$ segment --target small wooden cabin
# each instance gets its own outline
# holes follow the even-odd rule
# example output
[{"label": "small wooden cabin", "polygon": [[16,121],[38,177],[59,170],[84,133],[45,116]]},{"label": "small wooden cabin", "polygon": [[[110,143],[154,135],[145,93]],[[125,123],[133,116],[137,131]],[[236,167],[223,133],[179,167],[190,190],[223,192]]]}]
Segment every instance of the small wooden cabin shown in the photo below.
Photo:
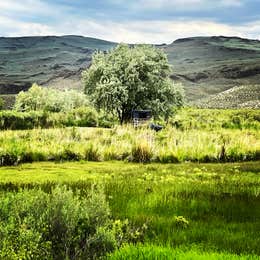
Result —
[{"label": "small wooden cabin", "polygon": [[146,124],[150,121],[152,117],[152,113],[151,110],[133,110],[132,113],[132,118],[134,127],[137,127],[142,126]]}]

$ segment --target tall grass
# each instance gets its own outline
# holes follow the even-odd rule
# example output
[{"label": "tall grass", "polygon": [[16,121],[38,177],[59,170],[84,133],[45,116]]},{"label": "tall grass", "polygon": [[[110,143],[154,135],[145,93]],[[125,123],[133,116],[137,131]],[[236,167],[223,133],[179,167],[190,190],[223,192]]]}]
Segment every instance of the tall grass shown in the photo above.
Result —
[{"label": "tall grass", "polygon": [[199,249],[195,248],[191,250],[187,250],[179,248],[166,247],[155,245],[146,245],[140,245],[136,246],[132,245],[127,245],[106,257],[110,260],[122,260],[126,259],[131,260],[159,260],[157,259],[168,260],[211,260],[256,260],[260,258],[256,255],[236,255],[228,253],[204,252]]},{"label": "tall grass", "polygon": [[228,162],[258,160],[260,159],[260,132],[256,130],[220,129],[215,131],[203,130],[190,130],[184,131],[176,129],[172,127],[168,127],[157,133],[148,129],[135,129],[130,126],[116,127],[111,129],[91,128],[77,128],[45,129],[37,129],[21,131],[4,131],[0,132],[0,165],[14,165],[22,162],[43,161],[63,161],[70,160],[78,161],[82,160],[95,161],[124,160],[138,162],[155,162],[172,163],[189,161],[196,162]]},{"label": "tall grass", "polygon": [[179,111],[169,119],[169,123],[179,129],[185,130],[192,129],[202,129],[215,130],[223,128],[226,129],[251,129],[260,130],[260,113],[259,109],[224,109],[202,109],[186,108]]}]

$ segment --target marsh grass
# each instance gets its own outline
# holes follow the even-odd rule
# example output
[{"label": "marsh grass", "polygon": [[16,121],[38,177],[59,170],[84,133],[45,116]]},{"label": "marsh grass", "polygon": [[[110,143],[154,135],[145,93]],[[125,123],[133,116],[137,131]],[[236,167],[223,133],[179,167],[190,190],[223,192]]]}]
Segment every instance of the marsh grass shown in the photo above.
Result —
[{"label": "marsh grass", "polygon": [[169,126],[158,133],[146,128],[142,129],[135,129],[131,126],[118,126],[112,129],[90,128],[78,128],[40,129],[17,131],[4,131],[0,132],[0,165],[15,165],[23,162],[42,161],[62,161],[67,160],[78,161],[82,160],[93,161],[124,160],[138,162],[152,162],[173,163],[189,161],[194,162],[227,162],[260,160],[260,132],[256,130],[220,129],[215,131],[203,130],[190,130],[184,131],[173,128]]},{"label": "marsh grass", "polygon": [[58,184],[65,184],[75,190],[88,190],[93,183],[99,183],[103,185],[113,218],[123,220],[127,219],[139,228],[145,224],[148,228],[144,238],[144,243],[175,247],[184,246],[189,250],[195,244],[204,252],[225,252],[229,254],[260,255],[259,247],[260,241],[259,237],[260,225],[260,181],[259,177],[260,169],[260,162],[213,164],[199,164],[195,163],[175,164],[147,164],[116,162],[98,162],[48,163],[23,164],[15,167],[1,167],[0,172],[0,191],[17,191],[24,188],[28,189],[37,187],[49,191]]}]

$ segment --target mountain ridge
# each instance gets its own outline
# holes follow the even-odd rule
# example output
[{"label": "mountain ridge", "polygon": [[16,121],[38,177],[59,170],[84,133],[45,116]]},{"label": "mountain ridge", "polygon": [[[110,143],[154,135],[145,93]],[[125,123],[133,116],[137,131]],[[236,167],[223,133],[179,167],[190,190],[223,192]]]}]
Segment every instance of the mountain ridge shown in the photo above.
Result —
[{"label": "mountain ridge", "polygon": [[[63,36],[48,36],[0,37],[0,94],[15,94],[22,90],[27,90],[33,82],[46,86],[50,86],[58,88],[82,88],[80,79],[81,71],[87,68],[91,63],[91,56],[97,50],[106,51],[116,46],[117,43],[94,38],[75,35],[65,35]],[[168,57],[170,63],[173,67],[171,78],[176,81],[181,82],[184,86],[188,101],[193,101],[200,100],[229,89],[236,86],[245,85],[253,85],[260,84],[260,41],[247,39],[238,37],[216,36],[208,37],[194,37],[178,39],[169,44],[154,45],[165,51]]]}]

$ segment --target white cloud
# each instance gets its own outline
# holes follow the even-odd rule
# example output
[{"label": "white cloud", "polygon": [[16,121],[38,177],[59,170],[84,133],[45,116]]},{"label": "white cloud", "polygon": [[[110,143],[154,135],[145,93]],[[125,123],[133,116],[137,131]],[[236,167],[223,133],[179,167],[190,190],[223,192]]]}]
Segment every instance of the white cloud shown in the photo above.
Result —
[{"label": "white cloud", "polygon": [[[82,20],[75,22],[71,22],[65,23],[63,27],[55,29],[63,34],[76,34],[104,39],[117,42],[138,43],[170,43],[176,39],[180,38],[196,36],[208,36],[217,35],[236,36],[248,38],[260,39],[260,21],[252,23],[245,24],[238,26],[227,25],[210,21],[192,20],[194,21],[137,21],[118,23],[107,21],[99,22],[87,20]],[[73,31],[72,31],[67,28],[73,28]]]},{"label": "white cloud", "polygon": [[258,21],[237,26],[233,26],[209,21],[202,21],[198,20],[190,21],[137,21],[118,23],[107,21],[98,22],[93,20],[84,20],[64,21],[54,26],[49,26],[38,23],[29,23],[17,21],[5,17],[0,17],[0,26],[5,33],[4,36],[21,36],[52,35],[56,35],[75,34],[104,39],[117,42],[138,43],[170,43],[176,39],[180,38],[196,36],[206,36],[217,35],[236,36],[249,38],[260,39],[260,21]]},{"label": "white cloud", "polygon": [[31,36],[50,35],[54,35],[58,32],[55,31],[50,27],[46,25],[38,23],[24,22],[19,21],[11,19],[7,17],[0,16],[0,26],[3,36]]},{"label": "white cloud", "polygon": [[11,1],[3,0],[0,2],[0,8],[1,12],[7,11],[12,12],[26,12],[30,11],[31,12],[36,10],[40,7],[42,7],[42,3],[36,0],[29,0],[19,1],[15,0]]}]

